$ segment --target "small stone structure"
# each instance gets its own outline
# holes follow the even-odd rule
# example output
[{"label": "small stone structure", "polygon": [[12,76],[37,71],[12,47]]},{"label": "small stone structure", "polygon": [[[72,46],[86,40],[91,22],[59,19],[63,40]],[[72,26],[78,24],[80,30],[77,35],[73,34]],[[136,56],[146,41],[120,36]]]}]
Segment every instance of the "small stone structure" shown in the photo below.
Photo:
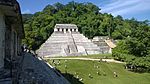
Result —
[{"label": "small stone structure", "polygon": [[75,56],[84,55],[93,54],[97,54],[101,53],[99,47],[86,37],[82,34],[81,35],[78,31],[78,27],[74,24],[56,24],[54,29],[54,33],[48,38],[46,42],[42,44],[40,48],[37,50],[37,54],[40,56],[48,57],[57,56]]},{"label": "small stone structure", "polygon": [[112,53],[112,49],[116,47],[114,40],[109,38],[108,36],[95,36],[92,40],[93,43],[97,45],[99,46],[97,47],[99,47],[101,52],[104,53]]},{"label": "small stone structure", "polygon": [[61,32],[65,33],[78,32],[78,29],[76,25],[72,24],[56,24],[54,31],[55,32]]}]

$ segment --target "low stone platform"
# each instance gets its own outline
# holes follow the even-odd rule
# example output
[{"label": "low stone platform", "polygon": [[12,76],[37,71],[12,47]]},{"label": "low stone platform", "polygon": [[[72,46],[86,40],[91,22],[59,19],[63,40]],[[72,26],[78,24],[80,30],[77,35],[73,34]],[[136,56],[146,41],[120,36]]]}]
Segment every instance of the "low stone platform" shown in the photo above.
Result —
[{"label": "low stone platform", "polygon": [[93,43],[97,45],[100,49],[102,53],[112,53],[112,49],[116,47],[115,42],[114,44],[115,40],[111,39],[110,40],[108,36],[95,36],[92,40]]}]

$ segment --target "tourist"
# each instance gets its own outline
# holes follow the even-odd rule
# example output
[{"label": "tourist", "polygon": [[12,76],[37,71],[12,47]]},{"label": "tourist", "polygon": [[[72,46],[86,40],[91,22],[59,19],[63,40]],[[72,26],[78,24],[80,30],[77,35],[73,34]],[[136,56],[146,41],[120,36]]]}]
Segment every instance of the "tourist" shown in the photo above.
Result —
[{"label": "tourist", "polygon": [[65,70],[67,67],[67,65],[65,65]]},{"label": "tourist", "polygon": [[79,76],[78,74],[76,78],[77,78],[78,80]]},{"label": "tourist", "polygon": [[52,64],[56,61],[52,60]]},{"label": "tourist", "polygon": [[106,73],[104,71],[103,76],[106,76]]},{"label": "tourist", "polygon": [[75,76],[77,74],[75,71]]},{"label": "tourist", "polygon": [[21,49],[21,51],[24,52],[24,48],[22,44]]},{"label": "tourist", "polygon": [[101,62],[101,60],[100,58],[98,62]]},{"label": "tourist", "polygon": [[99,72],[97,71],[98,76],[99,74]]},{"label": "tourist", "polygon": [[67,61],[68,60],[65,60],[65,64]]},{"label": "tourist", "polygon": [[88,78],[94,78],[90,75],[92,74],[87,75],[90,77]]},{"label": "tourist", "polygon": [[28,49],[27,45],[23,45],[25,53],[26,51],[27,53]]},{"label": "tourist", "polygon": [[80,77],[79,81],[83,81],[82,77],[81,79]]},{"label": "tourist", "polygon": [[114,78],[118,76],[116,72],[113,72],[114,76]]}]

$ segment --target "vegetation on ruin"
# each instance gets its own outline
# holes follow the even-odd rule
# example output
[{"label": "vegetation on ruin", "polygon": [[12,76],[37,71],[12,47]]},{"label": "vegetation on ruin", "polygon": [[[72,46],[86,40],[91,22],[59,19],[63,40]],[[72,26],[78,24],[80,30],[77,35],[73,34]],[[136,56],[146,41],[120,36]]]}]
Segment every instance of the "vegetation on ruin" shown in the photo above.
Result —
[{"label": "vegetation on ruin", "polygon": [[[150,80],[150,74],[148,73],[136,73],[129,71],[126,69],[124,69],[124,64],[110,63],[100,62],[96,61],[92,61],[74,60],[70,60],[64,61],[66,60],[60,60],[60,63],[59,65],[54,65],[54,63],[52,63],[52,60],[48,60],[50,64],[51,64],[61,71],[61,72],[71,83],[72,84],[149,84]],[[114,72],[116,72],[118,76],[119,77],[114,77],[113,71]],[[58,63],[59,61],[59,60],[55,60],[55,63]],[[89,74],[91,74],[91,77],[89,77]],[[77,77],[78,74],[78,79]],[[94,66],[95,64],[95,68]],[[66,65],[66,69],[65,67]],[[98,65],[98,69],[97,67]],[[97,73],[98,72],[100,73]]]},{"label": "vegetation on ruin", "polygon": [[106,35],[114,39],[120,40],[117,47],[113,50],[113,56],[118,60],[125,61],[128,65],[132,65],[136,71],[150,71],[150,29],[149,22],[148,20],[142,21],[138,21],[134,18],[130,19],[123,19],[121,15],[120,17],[119,15],[115,17],[110,14],[105,13],[103,14],[101,13],[100,8],[95,5],[91,3],[78,3],[73,1],[66,4],[56,3],[53,5],[47,5],[43,10],[32,15],[28,14],[24,15],[23,16],[25,32],[25,38],[22,42],[26,44],[33,50],[34,50],[38,49],[43,42],[53,33],[53,29],[56,23],[72,23],[77,25],[79,29],[79,32],[83,33],[86,37],[91,38],[95,36],[104,36]]}]

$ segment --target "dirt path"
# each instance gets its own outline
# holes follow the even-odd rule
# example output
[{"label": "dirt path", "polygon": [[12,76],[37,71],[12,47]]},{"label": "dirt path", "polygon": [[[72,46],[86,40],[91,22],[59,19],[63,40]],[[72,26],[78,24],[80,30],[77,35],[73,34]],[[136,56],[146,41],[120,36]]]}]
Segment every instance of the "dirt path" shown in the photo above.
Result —
[{"label": "dirt path", "polygon": [[51,60],[55,59],[53,60],[57,59],[70,60],[84,60],[97,61],[102,61],[107,62],[120,63],[125,63],[123,62],[112,59],[101,59],[89,58],[43,58],[46,59],[53,59]]}]

